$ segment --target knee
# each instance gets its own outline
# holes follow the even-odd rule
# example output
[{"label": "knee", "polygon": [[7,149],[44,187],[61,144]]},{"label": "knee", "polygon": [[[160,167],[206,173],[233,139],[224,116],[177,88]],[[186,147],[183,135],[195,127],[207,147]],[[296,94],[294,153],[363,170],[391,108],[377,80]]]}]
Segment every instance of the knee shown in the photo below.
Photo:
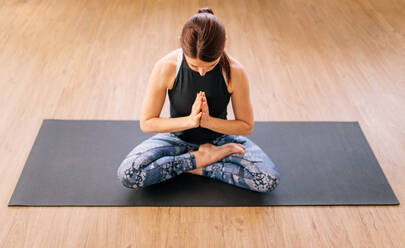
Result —
[{"label": "knee", "polygon": [[136,188],[143,187],[144,185],[145,178],[146,172],[141,169],[135,169],[132,162],[131,162],[131,166],[125,166],[125,164],[121,164],[118,169],[117,172],[117,176],[118,180],[120,180],[121,184],[126,187],[131,189]]},{"label": "knee", "polygon": [[268,192],[272,191],[279,185],[280,181],[280,174],[277,172],[273,173],[267,172],[261,172],[256,174],[254,179],[255,183],[256,186],[254,190],[260,192]]}]

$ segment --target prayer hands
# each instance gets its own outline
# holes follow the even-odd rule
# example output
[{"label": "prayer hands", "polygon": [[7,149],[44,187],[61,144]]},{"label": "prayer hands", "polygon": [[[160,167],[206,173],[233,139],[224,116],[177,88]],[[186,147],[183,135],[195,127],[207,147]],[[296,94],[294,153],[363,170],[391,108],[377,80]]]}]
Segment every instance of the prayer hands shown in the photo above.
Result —
[{"label": "prayer hands", "polygon": [[210,119],[208,106],[206,97],[204,92],[200,91],[196,96],[194,104],[193,103],[191,114],[189,115],[191,122],[191,127],[193,128],[201,126],[202,127],[207,127]]},{"label": "prayer hands", "polygon": [[209,110],[207,100],[205,94],[205,92],[200,93],[202,94],[202,114],[200,122],[200,126],[206,128],[210,119]]}]

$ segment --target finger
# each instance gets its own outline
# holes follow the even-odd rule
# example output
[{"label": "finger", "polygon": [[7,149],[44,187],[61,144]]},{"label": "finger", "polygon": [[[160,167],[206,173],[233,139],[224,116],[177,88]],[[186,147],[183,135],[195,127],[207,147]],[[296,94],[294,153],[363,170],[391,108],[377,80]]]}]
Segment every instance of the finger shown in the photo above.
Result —
[{"label": "finger", "polygon": [[245,146],[244,146],[241,144],[237,143],[238,146],[239,144],[239,148],[240,147],[244,150],[245,150]]},{"label": "finger", "polygon": [[199,93],[198,95],[197,93],[197,95],[193,104],[195,105],[201,102],[201,99],[199,98],[201,98]]},{"label": "finger", "polygon": [[200,102],[196,102],[193,104],[192,111],[192,112],[196,114],[202,110],[202,107]]},{"label": "finger", "polygon": [[202,109],[203,105],[202,107],[202,103],[200,100],[197,105],[198,109]]},{"label": "finger", "polygon": [[202,102],[202,96],[203,95],[199,94],[198,99],[199,102]]},{"label": "finger", "polygon": [[192,109],[195,108],[198,102],[198,96],[197,96],[193,104],[192,105]]},{"label": "finger", "polygon": [[208,111],[208,105],[205,101],[203,104],[203,109],[207,111]]}]

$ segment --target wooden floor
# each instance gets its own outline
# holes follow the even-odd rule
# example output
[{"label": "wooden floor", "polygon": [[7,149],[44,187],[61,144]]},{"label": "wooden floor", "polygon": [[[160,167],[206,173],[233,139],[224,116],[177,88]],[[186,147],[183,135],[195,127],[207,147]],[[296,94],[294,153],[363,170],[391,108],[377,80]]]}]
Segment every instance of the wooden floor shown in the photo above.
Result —
[{"label": "wooden floor", "polygon": [[[242,63],[248,71],[255,117],[255,121],[358,121],[399,201],[405,203],[405,0],[349,0],[329,1],[325,0],[213,1],[136,1],[132,0],[54,1],[30,1],[0,0],[0,208],[0,247],[275,247],[405,247],[405,213],[403,205],[396,206],[242,207],[7,207],[43,119],[90,119],[139,120],[142,100],[153,64],[164,55],[179,47],[178,38],[184,22],[201,7],[210,6],[225,25],[228,36],[226,51]],[[160,116],[169,117],[168,98]],[[235,118],[230,107],[228,119]]]}]

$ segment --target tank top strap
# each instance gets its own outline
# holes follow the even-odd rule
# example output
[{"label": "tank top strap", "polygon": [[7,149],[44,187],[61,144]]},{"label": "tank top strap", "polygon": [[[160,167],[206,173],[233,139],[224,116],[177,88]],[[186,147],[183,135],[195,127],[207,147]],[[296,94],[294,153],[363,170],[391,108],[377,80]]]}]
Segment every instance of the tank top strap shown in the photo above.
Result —
[{"label": "tank top strap", "polygon": [[178,53],[177,60],[176,71],[176,75],[177,75],[180,69],[180,67],[182,63],[183,53],[181,48],[180,47],[180,52]]},{"label": "tank top strap", "polygon": [[225,83],[226,87],[228,84],[227,79],[225,71],[221,69],[221,70]]}]

